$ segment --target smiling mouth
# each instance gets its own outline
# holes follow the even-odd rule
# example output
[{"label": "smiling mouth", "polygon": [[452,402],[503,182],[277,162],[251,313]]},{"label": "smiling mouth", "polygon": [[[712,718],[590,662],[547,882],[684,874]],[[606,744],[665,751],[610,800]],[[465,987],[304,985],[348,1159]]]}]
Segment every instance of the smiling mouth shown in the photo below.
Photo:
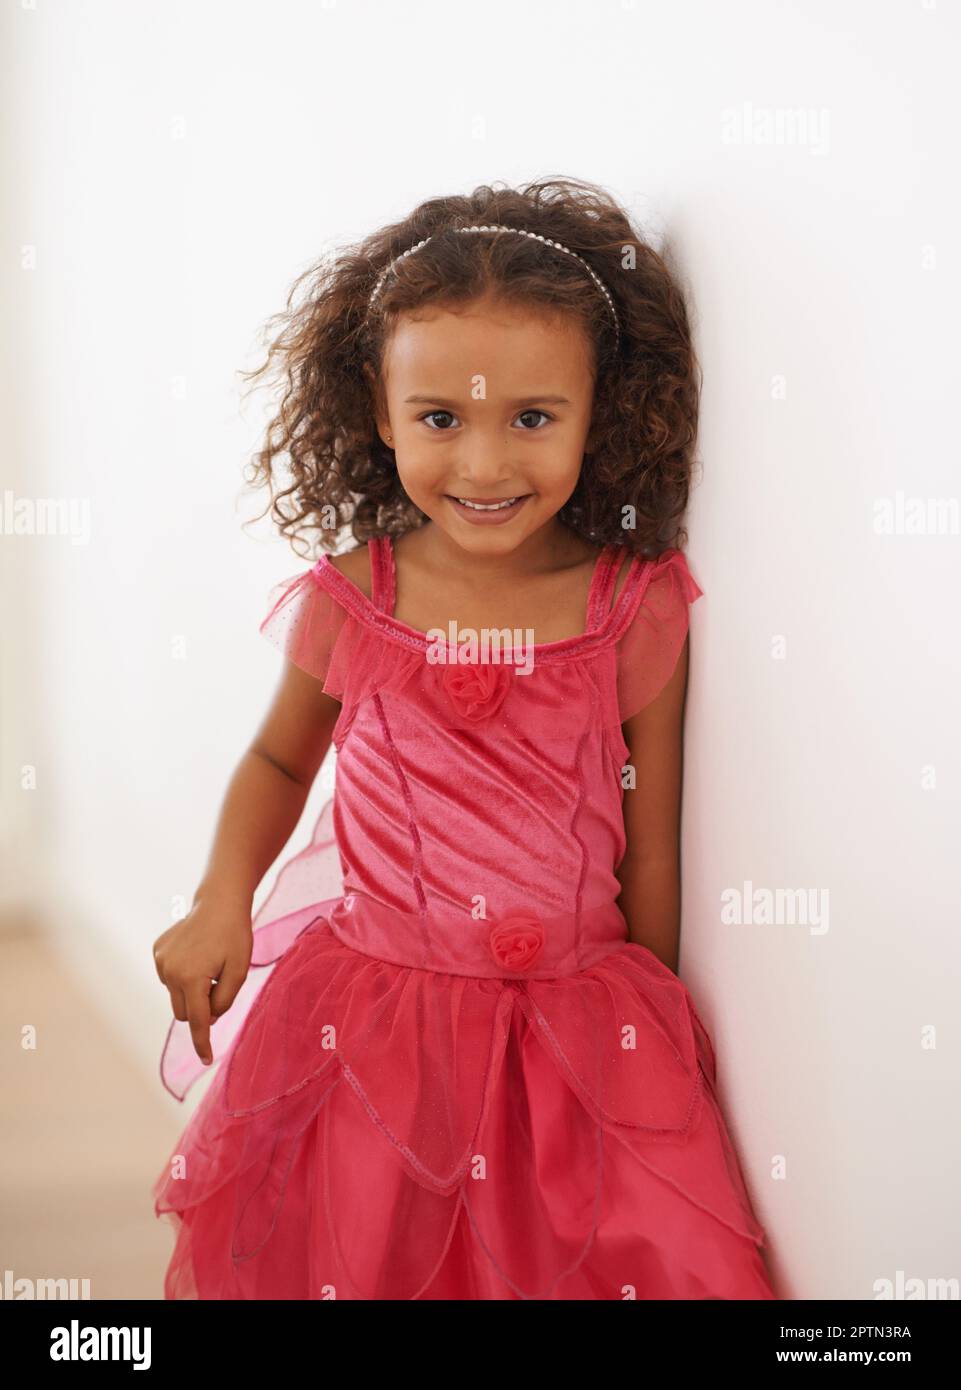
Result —
[{"label": "smiling mouth", "polygon": [[469,508],[480,511],[492,511],[506,508],[513,505],[523,497],[530,494],[520,494],[507,498],[487,500],[466,498],[448,494],[452,499]]}]

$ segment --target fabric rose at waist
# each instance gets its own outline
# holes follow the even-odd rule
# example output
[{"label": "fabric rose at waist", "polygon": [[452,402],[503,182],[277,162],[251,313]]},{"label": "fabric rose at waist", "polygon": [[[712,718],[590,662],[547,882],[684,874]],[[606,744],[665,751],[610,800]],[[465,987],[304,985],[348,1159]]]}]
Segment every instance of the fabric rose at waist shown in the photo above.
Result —
[{"label": "fabric rose at waist", "polygon": [[582,971],[627,943],[626,921],[614,900],[582,910],[579,914],[543,914],[521,904],[476,920],[469,913],[437,908],[420,913],[403,913],[364,894],[349,891],[325,916],[330,928],[342,943],[360,952],[400,966],[475,977],[514,979],[545,979]]}]

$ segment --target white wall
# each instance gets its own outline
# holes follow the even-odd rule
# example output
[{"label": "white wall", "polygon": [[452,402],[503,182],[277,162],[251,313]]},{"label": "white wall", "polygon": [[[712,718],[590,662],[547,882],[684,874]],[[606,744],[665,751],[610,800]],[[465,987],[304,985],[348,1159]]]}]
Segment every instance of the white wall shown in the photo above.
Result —
[{"label": "white wall", "polygon": [[[243,495],[241,470],[259,441],[262,405],[240,410],[238,369],[258,362],[255,334],[307,262],[436,193],[560,173],[602,182],[675,249],[694,297],[705,380],[701,441],[704,475],[689,513],[691,567],[706,594],[694,610],[684,801],[682,969],[717,1045],[723,1100],[787,1298],[872,1298],[876,1279],[957,1277],[959,879],[958,601],[957,446],[948,389],[956,374],[958,212],[955,179],[957,8],[923,3],[536,4],[238,3],[233,0],[43,0],[3,10],[7,93],[3,486],[17,497],[77,499],[89,509],[87,538],[3,534],[3,905],[48,919],[115,1021],[118,1044],[141,1057],[151,1086],[169,1014],[149,946],[196,887],[227,778],[272,693],[280,658],[256,633],[270,585],[303,565],[263,522],[251,537],[239,527],[263,505]],[[722,922],[722,893],[743,884],[828,894],[829,929]],[[950,534],[877,534],[877,504],[899,494],[954,503]],[[745,141],[746,106],[757,116],[814,113],[781,139]],[[20,789],[24,766],[37,768],[37,790]]]}]

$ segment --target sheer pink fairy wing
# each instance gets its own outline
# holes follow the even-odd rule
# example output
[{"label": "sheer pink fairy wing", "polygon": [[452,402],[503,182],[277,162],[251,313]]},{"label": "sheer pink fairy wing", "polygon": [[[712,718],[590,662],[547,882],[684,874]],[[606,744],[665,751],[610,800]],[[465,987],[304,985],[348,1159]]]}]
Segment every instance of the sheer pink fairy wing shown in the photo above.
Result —
[{"label": "sheer pink fairy wing", "polygon": [[643,589],[635,611],[616,645],[617,693],[620,721],[624,722],[649,704],[666,685],[675,669],[688,631],[690,605],[704,593],[691,574],[684,554],[676,548],[669,548],[659,556]]},{"label": "sheer pink fairy wing", "polygon": [[[253,940],[249,973],[227,1012],[213,1022],[209,1036],[214,1067],[227,1054],[277,963],[307,929],[319,920],[343,896],[343,876],[334,828],[334,797],[328,795],[317,816],[309,844],[284,862],[275,875],[269,891],[252,917]],[[207,1068],[198,1058],[188,1022],[176,1019],[170,1023],[160,1061],[160,1075],[165,1088],[180,1101]]]}]

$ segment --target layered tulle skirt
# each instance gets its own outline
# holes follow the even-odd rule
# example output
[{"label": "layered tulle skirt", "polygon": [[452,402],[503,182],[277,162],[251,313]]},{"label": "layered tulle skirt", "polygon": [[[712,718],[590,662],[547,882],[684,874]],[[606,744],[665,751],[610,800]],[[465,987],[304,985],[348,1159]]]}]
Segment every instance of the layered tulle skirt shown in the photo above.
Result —
[{"label": "layered tulle skirt", "polygon": [[401,966],[351,948],[331,930],[329,902],[276,925],[296,933],[249,1004],[219,1021],[219,1066],[153,1190],[156,1214],[171,1219],[177,1236],[163,1291],[170,1299],[773,1299],[761,1253],[766,1233],[756,1220],[716,1098],[714,1050],[684,984],[647,949],[629,942],[582,971],[551,979],[487,979]]}]

